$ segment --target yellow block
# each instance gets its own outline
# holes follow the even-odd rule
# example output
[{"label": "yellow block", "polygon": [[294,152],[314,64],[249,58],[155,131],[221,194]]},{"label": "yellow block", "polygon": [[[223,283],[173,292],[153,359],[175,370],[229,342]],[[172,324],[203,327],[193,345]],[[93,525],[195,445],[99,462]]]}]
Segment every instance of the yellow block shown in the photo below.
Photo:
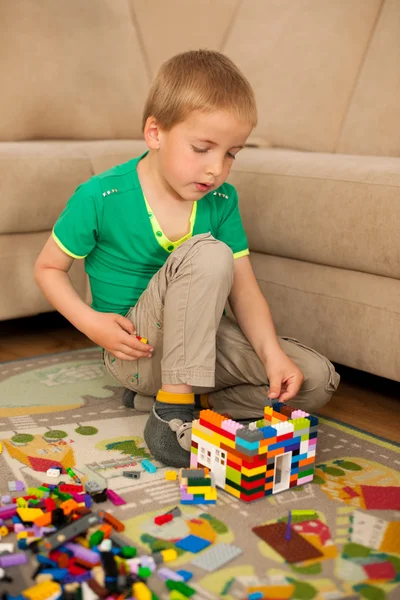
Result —
[{"label": "yellow block", "polygon": [[29,600],[46,600],[52,597],[57,593],[61,595],[62,590],[59,584],[53,581],[46,581],[25,590],[24,589],[23,596]]},{"label": "yellow block", "polygon": [[132,589],[133,596],[138,600],[151,600],[152,598],[152,593],[145,583],[141,582],[138,582],[133,584]]},{"label": "yellow block", "polygon": [[212,488],[212,486],[188,486],[187,491],[190,494],[207,494]]},{"label": "yellow block", "polygon": [[161,553],[162,557],[163,555],[164,562],[167,562],[172,561],[176,559],[178,555],[176,550],[172,548],[164,550],[161,551]]},{"label": "yellow block", "polygon": [[210,487],[209,492],[205,493],[204,496],[205,500],[217,500],[217,492],[216,488],[211,488]]},{"label": "yellow block", "polygon": [[18,539],[23,539],[28,537],[28,532],[26,531],[22,531],[17,534],[17,539],[20,540]]},{"label": "yellow block", "polygon": [[225,491],[238,498],[240,498],[240,492],[236,489],[228,485],[225,485]]},{"label": "yellow block", "polygon": [[171,481],[175,481],[177,478],[177,472],[175,471],[166,471],[165,475],[165,479]]},{"label": "yellow block", "polygon": [[242,467],[241,471],[245,476],[249,476],[249,477],[261,474],[262,473],[266,472],[266,465],[265,465],[252,469],[248,469],[244,467]]},{"label": "yellow block", "polygon": [[17,508],[17,513],[22,520],[23,521],[27,521],[31,522],[35,521],[35,519],[43,515],[44,514],[42,510],[38,508]]}]

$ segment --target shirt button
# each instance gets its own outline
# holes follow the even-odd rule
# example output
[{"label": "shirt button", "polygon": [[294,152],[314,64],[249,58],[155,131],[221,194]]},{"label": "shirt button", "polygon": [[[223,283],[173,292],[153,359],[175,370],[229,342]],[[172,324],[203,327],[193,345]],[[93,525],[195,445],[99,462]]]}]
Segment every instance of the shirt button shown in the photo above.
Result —
[{"label": "shirt button", "polygon": [[167,247],[168,251],[173,251],[174,250],[174,246],[172,245],[171,245]]},{"label": "shirt button", "polygon": [[156,234],[159,238],[160,237],[162,236],[162,232],[161,231],[157,231]]}]

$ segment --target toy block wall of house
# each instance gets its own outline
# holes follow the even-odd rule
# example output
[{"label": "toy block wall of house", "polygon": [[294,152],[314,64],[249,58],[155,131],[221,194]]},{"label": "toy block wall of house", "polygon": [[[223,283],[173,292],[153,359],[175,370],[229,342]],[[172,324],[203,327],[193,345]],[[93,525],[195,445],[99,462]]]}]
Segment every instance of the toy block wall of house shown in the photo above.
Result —
[{"label": "toy block wall of house", "polygon": [[264,418],[247,425],[243,425],[210,410],[201,410],[199,419],[194,421],[192,427],[191,458],[191,468],[209,468],[214,476],[216,485],[243,501],[248,502],[312,481],[314,472],[317,436],[318,419],[301,410],[295,409],[285,404],[277,402],[270,406],[265,406]]}]

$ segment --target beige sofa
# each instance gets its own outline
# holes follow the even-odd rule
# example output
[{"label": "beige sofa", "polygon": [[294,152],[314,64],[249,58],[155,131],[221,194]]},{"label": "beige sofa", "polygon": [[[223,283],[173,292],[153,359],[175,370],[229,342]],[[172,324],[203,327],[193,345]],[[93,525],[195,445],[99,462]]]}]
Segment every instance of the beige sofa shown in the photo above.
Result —
[{"label": "beige sofa", "polygon": [[[257,277],[270,304],[279,334],[298,338],[340,363],[400,381],[400,78],[400,2],[396,0],[84,0],[5,0],[0,7],[0,65],[3,83],[0,98],[0,320],[51,311],[34,283],[31,268],[64,204],[79,182],[142,151],[141,112],[149,83],[161,60],[185,49],[201,47],[217,48],[231,57],[247,75],[256,92],[260,117],[252,142],[259,146],[243,150],[229,179],[237,186]],[[73,266],[73,280],[84,297],[89,293],[81,262]]]}]

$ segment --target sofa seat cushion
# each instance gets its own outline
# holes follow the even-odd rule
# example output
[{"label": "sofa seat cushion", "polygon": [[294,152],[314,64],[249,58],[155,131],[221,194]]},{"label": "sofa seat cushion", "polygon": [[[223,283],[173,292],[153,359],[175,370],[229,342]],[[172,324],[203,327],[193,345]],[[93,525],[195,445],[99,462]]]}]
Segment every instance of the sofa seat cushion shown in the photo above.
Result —
[{"label": "sofa seat cushion", "polygon": [[37,232],[51,229],[66,203],[78,185],[96,174],[142,153],[146,148],[144,141],[134,140],[117,140],[85,142],[65,141],[11,142],[0,143],[0,234]]},{"label": "sofa seat cushion", "polygon": [[290,259],[256,253],[251,253],[253,267],[262,291],[270,306],[276,328],[279,335],[297,338],[302,343],[320,352],[336,362],[398,381],[400,380],[400,346],[398,342],[400,335],[400,281],[393,279]]},{"label": "sofa seat cushion", "polygon": [[243,221],[248,235],[250,249],[258,252],[400,279],[400,247],[399,240],[400,218],[400,158],[311,153],[278,149],[251,149],[246,148],[240,154],[228,180],[237,187]]}]

